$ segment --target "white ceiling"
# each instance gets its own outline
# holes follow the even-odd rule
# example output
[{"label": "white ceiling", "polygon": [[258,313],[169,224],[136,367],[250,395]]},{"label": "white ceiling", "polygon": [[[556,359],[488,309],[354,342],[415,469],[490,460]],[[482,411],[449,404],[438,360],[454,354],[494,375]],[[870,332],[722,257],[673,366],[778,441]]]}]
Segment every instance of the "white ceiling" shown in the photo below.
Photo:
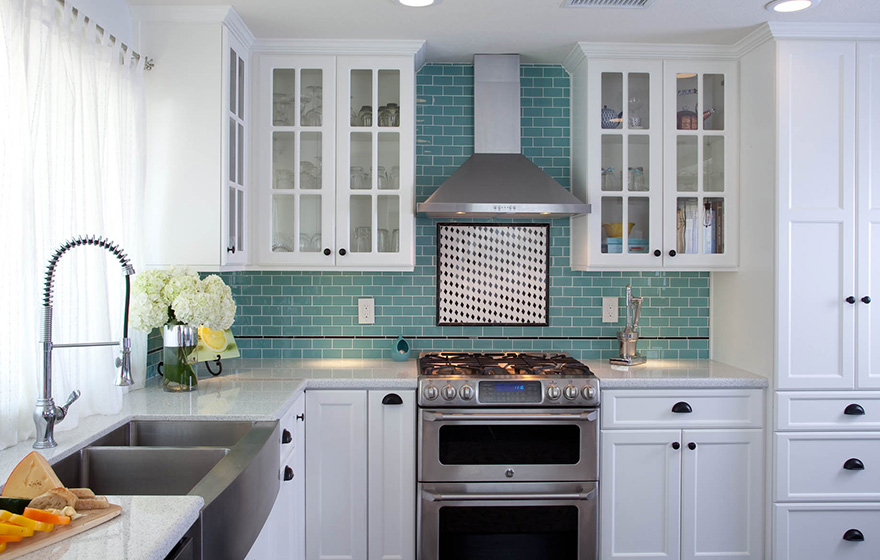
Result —
[{"label": "white ceiling", "polygon": [[812,9],[792,14],[776,14],[763,9],[768,0],[660,0],[650,9],[560,8],[564,0],[444,0],[438,5],[422,9],[402,7],[392,0],[230,0],[127,0],[130,5],[211,5],[231,2],[258,39],[292,38],[353,39],[422,39],[427,41],[427,60],[431,62],[471,62],[473,53],[520,53],[525,63],[560,63],[576,42],[694,43],[733,44],[765,21],[833,23],[880,23],[880,0],[825,0]]}]

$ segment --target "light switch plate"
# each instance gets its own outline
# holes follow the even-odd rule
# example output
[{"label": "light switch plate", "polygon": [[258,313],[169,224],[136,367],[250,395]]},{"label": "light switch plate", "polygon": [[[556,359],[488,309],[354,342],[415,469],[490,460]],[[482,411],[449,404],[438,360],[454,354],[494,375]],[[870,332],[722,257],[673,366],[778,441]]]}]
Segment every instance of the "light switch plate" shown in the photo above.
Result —
[{"label": "light switch plate", "polygon": [[602,310],[602,323],[617,323],[619,320],[619,297],[603,297]]},{"label": "light switch plate", "polygon": [[357,307],[358,313],[358,324],[375,324],[374,307],[374,298],[359,298]]}]

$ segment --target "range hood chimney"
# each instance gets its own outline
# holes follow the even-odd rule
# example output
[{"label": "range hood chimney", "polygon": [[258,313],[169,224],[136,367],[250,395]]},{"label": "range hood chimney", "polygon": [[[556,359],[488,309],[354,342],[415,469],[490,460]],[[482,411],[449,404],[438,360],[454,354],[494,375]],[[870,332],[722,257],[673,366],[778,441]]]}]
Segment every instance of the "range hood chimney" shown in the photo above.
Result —
[{"label": "range hood chimney", "polygon": [[457,170],[424,202],[418,204],[418,212],[433,217],[492,217],[529,218],[546,216],[561,217],[590,213],[590,205],[585,204],[540,169],[521,153],[520,135],[520,55],[474,55],[474,141],[475,153]]}]

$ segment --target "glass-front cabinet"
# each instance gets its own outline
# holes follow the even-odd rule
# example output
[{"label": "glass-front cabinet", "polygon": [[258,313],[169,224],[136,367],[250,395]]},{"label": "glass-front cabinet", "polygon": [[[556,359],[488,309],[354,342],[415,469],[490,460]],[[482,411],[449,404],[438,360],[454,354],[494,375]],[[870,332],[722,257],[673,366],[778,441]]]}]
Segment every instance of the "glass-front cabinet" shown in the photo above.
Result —
[{"label": "glass-front cabinet", "polygon": [[260,57],[261,127],[257,144],[261,166],[259,182],[262,214],[259,258],[260,264],[308,268],[402,269],[414,266],[413,234],[414,144],[414,66],[412,57],[389,57],[266,55]]},{"label": "glass-front cabinet", "polygon": [[250,78],[248,65],[249,55],[246,49],[234,35],[224,28],[223,36],[225,57],[222,64],[223,80],[222,96],[224,109],[223,138],[225,143],[223,169],[224,184],[222,233],[225,250],[221,254],[221,265],[239,265],[247,263],[249,240],[248,229],[248,182],[247,133],[250,125],[248,113],[249,103],[247,82]]}]

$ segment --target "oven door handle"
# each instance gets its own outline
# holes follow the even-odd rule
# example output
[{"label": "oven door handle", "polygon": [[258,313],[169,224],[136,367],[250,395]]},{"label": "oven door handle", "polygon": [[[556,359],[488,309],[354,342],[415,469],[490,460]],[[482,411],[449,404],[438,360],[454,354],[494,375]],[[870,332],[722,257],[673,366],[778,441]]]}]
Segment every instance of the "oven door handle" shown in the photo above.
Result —
[{"label": "oven door handle", "polygon": [[545,420],[558,421],[586,421],[590,422],[598,419],[598,411],[593,410],[576,413],[446,413],[434,411],[423,411],[423,420],[428,421],[461,420],[517,421]]},{"label": "oven door handle", "polygon": [[486,501],[493,500],[497,501],[504,500],[579,500],[588,501],[595,498],[596,490],[594,489],[587,492],[569,493],[547,493],[503,494],[480,494],[476,493],[456,494],[439,494],[423,490],[422,495],[428,501],[436,502],[447,501]]}]

